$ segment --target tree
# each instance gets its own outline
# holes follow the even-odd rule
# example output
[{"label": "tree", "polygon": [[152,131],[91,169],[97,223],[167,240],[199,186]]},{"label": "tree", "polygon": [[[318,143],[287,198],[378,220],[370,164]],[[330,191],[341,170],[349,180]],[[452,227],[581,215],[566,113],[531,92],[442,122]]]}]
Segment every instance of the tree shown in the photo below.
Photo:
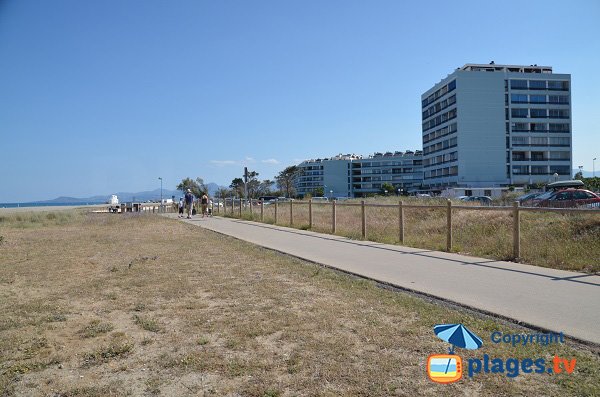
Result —
[{"label": "tree", "polygon": [[323,197],[324,195],[324,187],[321,187],[321,186],[314,189],[313,190],[314,196],[317,197]]},{"label": "tree", "polygon": [[272,189],[274,182],[271,180],[267,179],[260,182],[257,191],[257,195],[260,196],[268,196],[272,195]]},{"label": "tree", "polygon": [[215,194],[217,198],[225,199],[227,197],[231,195],[231,190],[222,187],[218,189]]},{"label": "tree", "polygon": [[250,198],[256,198],[256,196],[258,192],[260,184],[260,182],[257,177],[259,175],[258,172],[253,171],[249,171],[248,174],[248,180],[246,185],[249,199]]},{"label": "tree", "polygon": [[193,180],[189,177],[184,179],[177,185],[176,189],[182,191],[184,194],[189,188],[193,195],[198,198],[207,192],[206,186],[204,184],[202,178],[196,178],[196,180]]},{"label": "tree", "polygon": [[301,175],[301,169],[294,165],[286,168],[282,171],[275,177],[277,184],[280,189],[286,193],[286,197],[291,197],[294,193],[294,181],[297,177]]},{"label": "tree", "polygon": [[394,193],[395,189],[393,185],[390,183],[386,182],[382,184],[381,189],[381,193],[383,194]]},{"label": "tree", "polygon": [[573,180],[574,179],[577,180],[581,180],[583,179],[583,175],[581,171],[578,171],[574,176]]},{"label": "tree", "polygon": [[235,194],[239,196],[243,196],[244,190],[244,183],[242,178],[234,178],[229,186]]}]

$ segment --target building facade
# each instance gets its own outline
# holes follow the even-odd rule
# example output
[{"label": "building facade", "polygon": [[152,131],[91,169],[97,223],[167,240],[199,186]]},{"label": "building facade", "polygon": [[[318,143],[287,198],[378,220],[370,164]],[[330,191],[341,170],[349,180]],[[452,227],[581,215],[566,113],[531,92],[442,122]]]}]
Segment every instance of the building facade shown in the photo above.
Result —
[{"label": "building facade", "polygon": [[569,74],[554,74],[551,67],[540,66],[496,65],[492,62],[488,65],[468,64],[456,70],[426,92],[421,96],[424,184],[431,189],[442,189],[449,186],[463,186],[468,187],[522,185],[569,179],[572,167],[571,79]]},{"label": "building facade", "polygon": [[387,183],[393,186],[394,191],[388,194],[421,189],[423,180],[422,151],[407,151],[405,152],[394,152],[378,153],[365,157],[351,154],[334,156],[330,158],[306,160],[298,165],[301,171],[294,184],[298,195],[303,196],[309,193],[313,195],[321,189],[326,197],[361,197],[372,194],[382,194],[382,185]]}]

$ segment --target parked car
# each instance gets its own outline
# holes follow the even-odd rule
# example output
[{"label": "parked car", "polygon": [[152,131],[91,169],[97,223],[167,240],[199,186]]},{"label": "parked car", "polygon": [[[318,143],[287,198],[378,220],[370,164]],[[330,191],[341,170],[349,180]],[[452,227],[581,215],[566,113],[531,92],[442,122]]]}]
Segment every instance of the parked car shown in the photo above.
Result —
[{"label": "parked car", "polygon": [[459,200],[466,202],[477,202],[480,204],[478,205],[488,206],[492,204],[492,201],[491,197],[487,196],[465,196],[467,197],[463,197]]},{"label": "parked car", "polygon": [[564,189],[562,190],[550,191],[538,196],[534,200],[534,206],[541,207],[564,208],[573,208],[577,207],[592,208],[600,208],[600,196],[590,191],[583,189]]},{"label": "parked car", "polygon": [[315,202],[327,202],[329,201],[328,197],[312,197],[312,201]]},{"label": "parked car", "polygon": [[525,194],[516,198],[515,200],[519,202],[521,206],[531,206],[534,201],[535,198],[542,194],[543,193],[537,192],[535,193],[531,193]]}]

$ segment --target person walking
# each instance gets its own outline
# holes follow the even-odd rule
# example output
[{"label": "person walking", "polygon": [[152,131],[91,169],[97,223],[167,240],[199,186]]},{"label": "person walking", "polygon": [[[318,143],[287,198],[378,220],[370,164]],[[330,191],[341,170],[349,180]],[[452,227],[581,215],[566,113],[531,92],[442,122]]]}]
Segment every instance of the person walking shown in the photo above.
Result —
[{"label": "person walking", "polygon": [[178,204],[178,216],[179,218],[183,218],[184,216],[184,209],[185,205],[184,203],[184,199],[185,198],[181,197]]},{"label": "person walking", "polygon": [[208,197],[205,192],[201,198],[201,203],[202,217],[208,216]]},{"label": "person walking", "polygon": [[194,197],[191,191],[191,189],[187,189],[187,191],[185,195],[185,202],[187,209],[187,215],[188,213],[187,219],[192,219],[193,207]]}]

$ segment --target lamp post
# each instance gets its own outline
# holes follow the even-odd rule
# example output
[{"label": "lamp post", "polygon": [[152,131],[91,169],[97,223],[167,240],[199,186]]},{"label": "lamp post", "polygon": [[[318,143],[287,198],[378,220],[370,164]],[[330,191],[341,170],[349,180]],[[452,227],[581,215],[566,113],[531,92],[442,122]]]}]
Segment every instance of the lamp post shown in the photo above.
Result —
[{"label": "lamp post", "polygon": [[555,182],[558,181],[558,177],[559,177],[558,173],[554,173],[553,177],[554,175],[554,180]]},{"label": "lamp post", "polygon": [[333,190],[330,190],[330,198],[333,198]]},{"label": "lamp post", "polygon": [[593,176],[595,179],[595,162],[597,159],[598,158],[593,158]]},{"label": "lamp post", "polygon": [[162,212],[163,204],[163,188],[162,190],[163,179],[162,177],[158,177],[159,181],[160,179],[161,186],[161,190],[160,207],[158,207],[162,210],[159,212]]}]

